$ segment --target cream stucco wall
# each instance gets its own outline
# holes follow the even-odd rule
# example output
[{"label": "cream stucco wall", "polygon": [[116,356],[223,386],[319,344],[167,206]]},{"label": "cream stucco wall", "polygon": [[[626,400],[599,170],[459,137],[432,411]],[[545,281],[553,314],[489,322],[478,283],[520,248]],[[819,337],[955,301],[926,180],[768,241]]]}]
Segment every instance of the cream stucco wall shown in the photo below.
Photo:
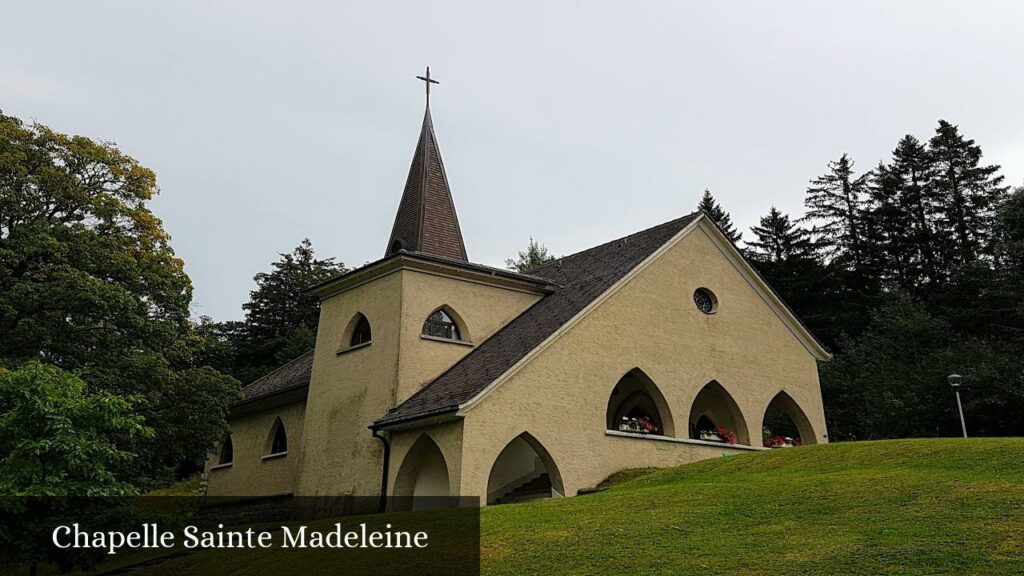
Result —
[{"label": "cream stucco wall", "polygon": [[402,273],[402,331],[397,402],[403,401],[439,375],[471,350],[472,346],[429,339],[421,337],[423,323],[430,314],[443,306],[454,313],[456,322],[460,325],[463,340],[470,344],[480,343],[539,299],[539,294],[498,288],[461,279],[408,270]]},{"label": "cream stucco wall", "polygon": [[[492,463],[507,443],[526,430],[546,448],[558,467],[567,495],[593,486],[616,471],[628,468],[675,465],[728,452],[726,447],[625,437],[605,434],[607,401],[616,382],[633,368],[641,368],[662,391],[676,425],[676,436],[684,438],[692,401],[705,385],[715,379],[729,392],[737,404],[755,445],[759,444],[763,413],[774,396],[784,389],[807,414],[816,442],[827,441],[815,358],[723,253],[727,248],[712,239],[714,233],[702,223],[539,352],[508,379],[465,410],[460,486],[463,494],[485,495]],[[717,294],[718,310],[706,316],[694,306],[692,295],[701,286]]]},{"label": "cream stucco wall", "polygon": [[[383,445],[371,435],[368,426],[473,349],[474,344],[480,342],[536,301],[540,295],[486,283],[486,279],[460,278],[402,268],[325,298],[322,302],[308,403],[302,464],[297,493],[305,495],[372,495],[380,492]],[[456,314],[468,343],[453,343],[421,338],[421,328],[428,315],[444,305]],[[357,312],[366,316],[372,328],[372,344],[345,352],[346,329]]]},{"label": "cream stucco wall", "polygon": [[[219,449],[208,459],[206,467],[208,478],[208,496],[247,496],[287,494],[293,492],[300,456],[303,436],[305,401],[297,401],[229,418],[234,458],[230,467],[218,467]],[[264,459],[268,452],[268,442],[274,422],[280,416],[288,438],[288,455]]]}]

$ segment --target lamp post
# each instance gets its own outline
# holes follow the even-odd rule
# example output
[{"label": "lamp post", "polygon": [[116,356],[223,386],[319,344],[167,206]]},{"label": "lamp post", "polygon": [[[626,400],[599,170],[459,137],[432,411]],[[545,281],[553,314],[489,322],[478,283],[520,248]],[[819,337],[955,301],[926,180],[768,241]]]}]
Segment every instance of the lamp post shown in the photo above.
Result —
[{"label": "lamp post", "polygon": [[952,374],[947,377],[950,386],[954,389],[956,397],[959,414],[963,437],[967,439],[967,434],[962,405],[959,393],[959,389],[962,380],[962,376],[958,374]]}]

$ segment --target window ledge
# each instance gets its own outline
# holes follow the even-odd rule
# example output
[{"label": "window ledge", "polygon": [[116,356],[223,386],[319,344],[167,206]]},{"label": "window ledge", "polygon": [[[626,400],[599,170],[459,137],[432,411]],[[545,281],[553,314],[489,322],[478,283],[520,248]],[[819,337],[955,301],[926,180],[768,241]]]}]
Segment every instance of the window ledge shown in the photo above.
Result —
[{"label": "window ledge", "polygon": [[340,349],[336,351],[336,355],[340,355],[367,347],[371,345],[373,341],[371,341]]},{"label": "window ledge", "polygon": [[693,439],[677,438],[659,435],[628,432],[613,430],[606,430],[605,434],[609,436],[615,436],[640,439],[645,440],[684,444],[713,447],[721,449],[748,451],[762,451],[766,450],[765,448],[738,444],[731,444]]},{"label": "window ledge", "polygon": [[283,452],[275,453],[262,456],[261,460],[265,461],[284,457],[288,455],[288,450]]},{"label": "window ledge", "polygon": [[229,468],[233,466],[233,461],[231,462],[215,465],[216,466],[211,466],[209,470],[212,471],[225,469]]},{"label": "window ledge", "polygon": [[471,347],[473,347],[474,343],[465,341],[438,337],[426,335],[421,335],[421,339],[443,343],[453,344]]}]

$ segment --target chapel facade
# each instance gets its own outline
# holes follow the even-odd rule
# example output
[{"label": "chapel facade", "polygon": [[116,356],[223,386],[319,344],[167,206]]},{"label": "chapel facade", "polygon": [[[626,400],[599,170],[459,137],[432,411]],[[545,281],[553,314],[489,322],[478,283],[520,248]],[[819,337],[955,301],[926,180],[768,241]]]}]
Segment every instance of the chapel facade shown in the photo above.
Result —
[{"label": "chapel facade", "polygon": [[309,289],[322,302],[315,349],[245,387],[229,416],[231,432],[207,462],[208,494],[246,496],[473,496],[488,504],[577,495],[623,469],[672,466],[731,453],[827,442],[817,365],[831,357],[705,214],[696,212],[521,273],[470,263],[435,134],[428,100],[419,138],[383,258]]}]

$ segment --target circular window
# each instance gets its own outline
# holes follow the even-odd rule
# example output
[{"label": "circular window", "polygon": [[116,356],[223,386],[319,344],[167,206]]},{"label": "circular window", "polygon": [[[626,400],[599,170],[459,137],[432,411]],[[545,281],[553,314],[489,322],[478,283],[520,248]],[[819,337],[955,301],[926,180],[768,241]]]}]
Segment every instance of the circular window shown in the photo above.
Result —
[{"label": "circular window", "polygon": [[694,292],[693,299],[698,309],[706,314],[711,314],[715,312],[717,308],[717,299],[711,291],[704,288],[699,288]]}]

